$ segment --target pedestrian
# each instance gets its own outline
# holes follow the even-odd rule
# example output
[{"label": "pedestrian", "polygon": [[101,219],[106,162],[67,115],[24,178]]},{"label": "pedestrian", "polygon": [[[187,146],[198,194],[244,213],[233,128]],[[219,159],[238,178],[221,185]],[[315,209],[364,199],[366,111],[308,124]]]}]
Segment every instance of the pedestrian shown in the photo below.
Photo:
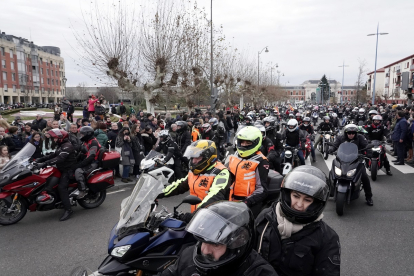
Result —
[{"label": "pedestrian", "polygon": [[2,169],[10,160],[10,154],[7,146],[5,145],[1,145],[0,148],[0,169]]},{"label": "pedestrian", "polygon": [[51,137],[47,130],[45,129],[43,132],[43,137],[44,137],[42,145],[42,152],[43,156],[49,155],[50,154],[56,151],[57,146],[53,139],[51,139]]},{"label": "pedestrian", "polygon": [[9,133],[10,137],[13,142],[14,146],[15,144],[14,150],[10,150],[10,154],[13,155],[19,151],[24,147],[24,143],[23,143],[21,134],[18,134],[17,131],[18,130],[16,126],[11,126],[9,129]]},{"label": "pedestrian", "polygon": [[41,138],[41,134],[38,132],[34,132],[29,142],[30,143],[35,146],[35,151],[30,159],[35,160],[42,157],[43,157],[42,151],[43,143],[43,139]]},{"label": "pedestrian", "polygon": [[120,149],[119,150],[121,157],[121,161],[120,166],[121,164],[123,168],[122,171],[122,182],[127,183],[132,181],[129,177],[130,167],[134,165],[135,164],[135,160],[132,149],[131,144],[131,137],[129,128],[122,128],[118,135],[116,139],[115,146]]},{"label": "pedestrian", "polygon": [[101,146],[107,149],[108,137],[106,133],[107,129],[106,123],[101,122],[96,126],[98,126],[96,130],[94,131],[94,135],[98,141]]},{"label": "pedestrian", "polygon": [[12,138],[11,139],[10,135],[6,134],[5,129],[2,127],[0,127],[0,145],[7,146],[9,151],[11,152],[15,150],[15,145]]},{"label": "pedestrian", "polygon": [[95,107],[94,105],[98,100],[95,95],[91,95],[93,96],[89,96],[88,105],[88,112],[89,112],[88,116],[90,116],[92,113],[93,118],[95,115]]},{"label": "pedestrian", "polygon": [[138,124],[134,124],[131,128],[131,133],[132,149],[134,154],[135,162],[133,169],[133,175],[134,175],[138,178],[140,173],[138,172],[140,171],[139,167],[141,162],[144,157],[145,148],[143,140],[140,131],[140,125]]},{"label": "pedestrian", "polygon": [[391,137],[394,144],[394,149],[397,156],[397,159],[393,161],[395,165],[404,165],[404,161],[406,152],[405,146],[406,136],[408,128],[408,124],[406,119],[405,118],[405,113],[402,111],[398,111],[396,115],[397,120]]},{"label": "pedestrian", "polygon": [[43,119],[41,114],[37,114],[35,119],[32,122],[32,129],[36,131],[42,131],[47,125],[47,124],[46,120]]},{"label": "pedestrian", "polygon": [[141,135],[143,140],[145,149],[145,153],[144,154],[146,155],[153,149],[155,144],[156,144],[157,140],[154,135],[151,128],[147,126],[148,127],[145,127],[144,131]]},{"label": "pedestrian", "polygon": [[89,115],[88,108],[86,105],[83,107],[83,119],[89,119]]},{"label": "pedestrian", "polygon": [[61,112],[61,108],[56,104],[54,108],[54,120],[59,120]]},{"label": "pedestrian", "polygon": [[121,102],[120,105],[119,110],[120,108],[120,114],[126,114],[126,108],[123,104],[123,102]]}]

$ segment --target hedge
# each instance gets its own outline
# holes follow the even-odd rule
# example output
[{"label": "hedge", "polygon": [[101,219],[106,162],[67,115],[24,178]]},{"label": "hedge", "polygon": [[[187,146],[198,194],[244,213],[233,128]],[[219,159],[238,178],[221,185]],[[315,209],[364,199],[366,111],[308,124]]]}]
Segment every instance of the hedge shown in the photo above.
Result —
[{"label": "hedge", "polygon": [[22,111],[37,110],[37,107],[32,107],[30,108],[23,108],[17,109],[5,110],[0,112],[1,115],[7,115],[15,113]]}]

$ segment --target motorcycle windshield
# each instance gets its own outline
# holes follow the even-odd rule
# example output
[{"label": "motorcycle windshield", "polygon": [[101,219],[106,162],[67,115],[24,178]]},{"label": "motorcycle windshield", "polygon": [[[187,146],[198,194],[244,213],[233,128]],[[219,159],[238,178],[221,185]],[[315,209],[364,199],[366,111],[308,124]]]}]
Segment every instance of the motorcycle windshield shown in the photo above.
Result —
[{"label": "motorcycle windshield", "polygon": [[4,166],[0,172],[1,177],[2,176],[6,174],[10,175],[14,175],[14,172],[21,169],[26,167],[29,163],[29,160],[32,156],[36,149],[34,145],[30,143],[28,143],[15,155],[14,155],[12,159]]},{"label": "motorcycle windshield", "polygon": [[353,143],[342,143],[339,148],[337,153],[337,157],[343,162],[349,163],[357,159],[358,157],[358,147]]},{"label": "motorcycle windshield", "polygon": [[152,159],[157,156],[163,156],[163,154],[154,150],[151,150],[148,154],[144,159],[144,160],[148,160]]},{"label": "motorcycle windshield", "polygon": [[124,199],[121,204],[120,218],[116,228],[118,233],[124,229],[134,226],[143,227],[151,211],[151,205],[157,197],[162,191],[164,187],[162,183],[152,176],[148,174],[143,174],[136,183],[135,187],[130,196]]}]

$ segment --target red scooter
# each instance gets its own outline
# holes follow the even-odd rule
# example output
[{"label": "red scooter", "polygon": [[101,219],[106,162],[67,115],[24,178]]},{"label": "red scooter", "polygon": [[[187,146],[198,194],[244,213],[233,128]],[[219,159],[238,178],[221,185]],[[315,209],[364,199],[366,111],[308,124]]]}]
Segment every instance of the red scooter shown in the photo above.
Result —
[{"label": "red scooter", "polygon": [[[25,147],[16,154],[3,168],[0,172],[0,225],[10,225],[18,222],[26,215],[27,210],[34,211],[45,211],[63,208],[57,188],[61,174],[55,167],[49,167],[39,170],[29,163],[29,160],[35,151],[35,146],[28,142]],[[101,149],[98,154],[99,167],[91,172],[87,177],[87,185],[89,189],[88,193],[84,198],[77,200],[76,197],[79,193],[75,179],[71,179],[68,188],[71,205],[76,206],[76,202],[85,209],[91,209],[100,206],[104,201],[106,197],[106,189],[113,187],[114,183],[113,169],[119,165],[120,157],[119,152],[111,152]],[[46,193],[46,187],[53,187],[52,192]]]}]

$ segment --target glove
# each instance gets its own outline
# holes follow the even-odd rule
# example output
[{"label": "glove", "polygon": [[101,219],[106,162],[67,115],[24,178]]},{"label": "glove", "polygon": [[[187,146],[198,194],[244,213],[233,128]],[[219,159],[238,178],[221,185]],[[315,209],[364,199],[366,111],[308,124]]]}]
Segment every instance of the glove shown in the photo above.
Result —
[{"label": "glove", "polygon": [[164,193],[160,193],[157,197],[156,199],[161,199],[165,197],[165,194]]},{"label": "glove", "polygon": [[48,165],[45,163],[35,163],[34,166],[39,169],[46,167]]},{"label": "glove", "polygon": [[244,202],[250,209],[252,205],[252,203],[250,201],[246,200]]},{"label": "glove", "polygon": [[191,220],[193,216],[193,214],[191,213],[183,213],[185,214],[181,214],[178,219],[183,221],[187,223],[189,223]]}]

